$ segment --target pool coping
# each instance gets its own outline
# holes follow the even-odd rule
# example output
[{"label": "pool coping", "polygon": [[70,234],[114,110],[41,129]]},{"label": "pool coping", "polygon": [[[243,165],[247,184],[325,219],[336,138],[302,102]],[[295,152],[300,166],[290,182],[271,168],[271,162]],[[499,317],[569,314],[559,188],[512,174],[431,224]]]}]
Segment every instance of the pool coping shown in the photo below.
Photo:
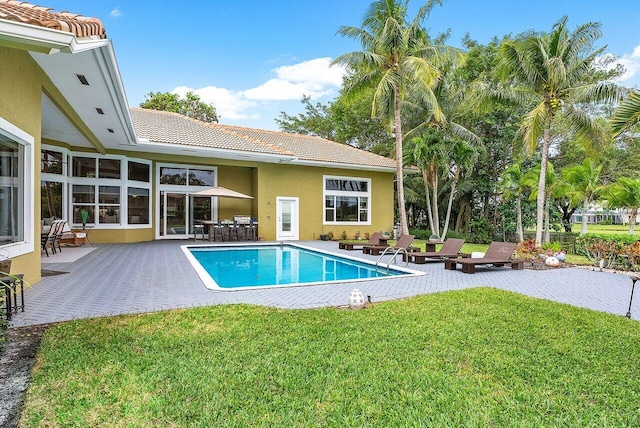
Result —
[{"label": "pool coping", "polygon": [[[283,246],[294,247],[317,253],[328,255],[336,258],[349,260],[361,264],[367,264],[372,266],[376,266],[376,262],[343,254],[328,251],[291,242],[257,242],[237,243],[231,242],[227,244],[188,244],[179,246],[182,251],[202,282],[205,288],[210,290],[230,292],[279,288],[302,287],[307,286],[365,282],[390,279],[389,276],[370,278],[349,279],[330,281],[319,281],[288,284],[280,284],[253,286],[247,286],[231,288],[220,287],[217,283],[200,263],[193,255],[189,248],[219,248],[230,247],[234,248],[262,246],[266,247]],[[398,278],[427,275],[425,272],[400,266],[397,264],[391,266],[391,259],[386,265],[386,269],[390,269],[406,273],[399,275],[394,275],[393,278]]]}]

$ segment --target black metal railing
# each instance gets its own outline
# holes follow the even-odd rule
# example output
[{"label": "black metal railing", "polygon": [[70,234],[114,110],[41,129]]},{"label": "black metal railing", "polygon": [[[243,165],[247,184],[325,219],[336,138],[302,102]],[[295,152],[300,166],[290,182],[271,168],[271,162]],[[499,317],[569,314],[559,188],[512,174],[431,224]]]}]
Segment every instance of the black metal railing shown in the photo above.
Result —
[{"label": "black metal railing", "polygon": [[[4,299],[5,315],[7,320],[11,320],[12,315],[20,311],[24,312],[25,308],[24,295],[24,287],[23,274],[15,274],[17,275],[5,276],[0,277],[0,285],[4,290]],[[18,301],[18,294],[20,297],[20,304]]]}]

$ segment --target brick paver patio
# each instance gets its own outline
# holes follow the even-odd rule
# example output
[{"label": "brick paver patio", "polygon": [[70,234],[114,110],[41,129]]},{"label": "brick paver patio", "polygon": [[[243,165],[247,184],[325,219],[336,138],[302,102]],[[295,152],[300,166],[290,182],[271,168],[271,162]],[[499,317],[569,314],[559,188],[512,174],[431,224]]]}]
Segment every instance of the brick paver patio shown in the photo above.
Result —
[{"label": "brick paver patio", "polygon": [[[45,269],[69,273],[46,277],[25,292],[26,311],[13,316],[10,326],[15,327],[93,317],[146,312],[222,304],[244,303],[285,308],[311,308],[346,305],[351,290],[358,288],[375,302],[445,291],[487,286],[618,315],[626,315],[631,289],[631,281],[627,275],[572,268],[540,271],[526,270],[514,271],[508,267],[496,268],[480,268],[472,275],[445,270],[442,263],[429,263],[425,265],[408,264],[410,268],[423,271],[426,275],[361,282],[237,291],[217,291],[206,289],[181,250],[180,246],[194,243],[187,241],[155,241],[146,243],[101,245],[95,250],[73,263],[45,264]],[[378,259],[356,251],[338,250],[337,242],[309,241],[300,244],[316,248],[371,260]],[[640,319],[640,296],[636,296],[632,311],[633,319]]]}]

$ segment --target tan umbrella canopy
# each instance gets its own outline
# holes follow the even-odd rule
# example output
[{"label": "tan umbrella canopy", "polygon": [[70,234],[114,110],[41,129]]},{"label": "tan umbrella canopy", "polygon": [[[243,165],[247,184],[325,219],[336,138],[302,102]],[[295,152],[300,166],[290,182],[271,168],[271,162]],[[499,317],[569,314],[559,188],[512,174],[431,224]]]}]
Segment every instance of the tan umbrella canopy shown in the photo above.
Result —
[{"label": "tan umbrella canopy", "polygon": [[196,196],[225,197],[241,199],[253,199],[253,197],[245,194],[228,189],[224,187],[213,187],[195,193],[191,193],[191,196]]}]

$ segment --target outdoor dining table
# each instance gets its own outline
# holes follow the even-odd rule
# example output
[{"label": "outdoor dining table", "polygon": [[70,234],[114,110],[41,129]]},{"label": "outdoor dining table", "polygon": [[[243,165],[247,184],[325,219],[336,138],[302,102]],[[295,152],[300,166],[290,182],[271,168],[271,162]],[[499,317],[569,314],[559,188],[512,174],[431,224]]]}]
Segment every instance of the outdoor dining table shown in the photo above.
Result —
[{"label": "outdoor dining table", "polygon": [[[198,222],[209,227],[208,232],[208,241],[253,241],[257,240],[257,222],[247,223],[234,222],[230,220],[221,220],[220,222],[211,220],[203,220]],[[216,228],[220,229],[220,239],[216,239]]]}]

